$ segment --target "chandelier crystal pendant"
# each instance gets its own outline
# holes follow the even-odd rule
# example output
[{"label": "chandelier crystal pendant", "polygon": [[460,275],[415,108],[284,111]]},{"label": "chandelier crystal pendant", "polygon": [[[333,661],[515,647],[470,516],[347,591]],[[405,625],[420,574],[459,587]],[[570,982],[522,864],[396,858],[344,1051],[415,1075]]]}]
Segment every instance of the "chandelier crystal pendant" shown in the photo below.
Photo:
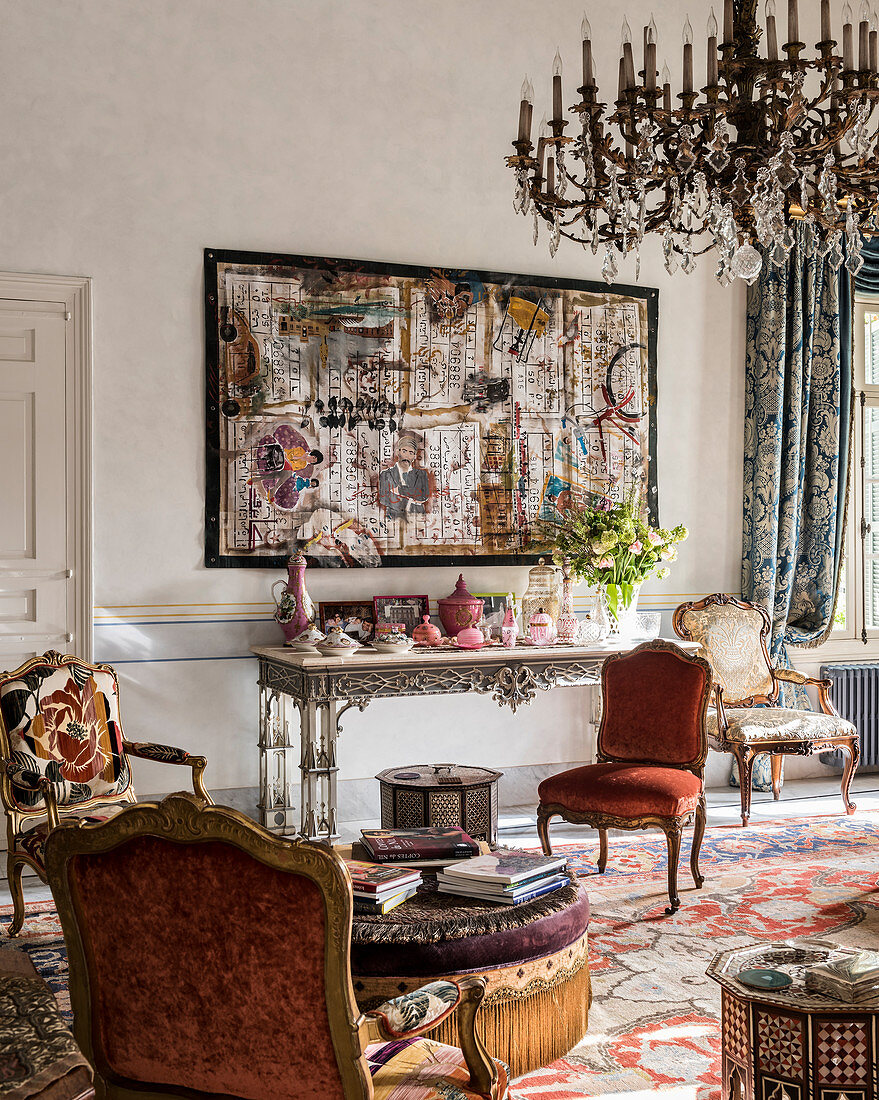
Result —
[{"label": "chandelier crystal pendant", "polygon": [[707,26],[705,87],[694,90],[692,28],[688,18],[683,28],[682,87],[674,107],[668,65],[657,82],[657,31],[653,18],[643,32],[643,69],[636,74],[631,29],[623,19],[617,99],[612,109],[600,101],[593,70],[591,29],[585,14],[581,25],[582,79],[578,102],[569,108],[576,136],[565,136],[569,123],[563,116],[562,59],[557,50],[552,67],[552,118],[541,122],[534,147],[531,138],[534,92],[527,77],[522,87],[516,153],[505,160],[516,175],[514,209],[533,219],[535,245],[545,222],[552,257],[564,235],[596,253],[603,247],[602,274],[608,283],[617,278],[619,259],[634,251],[638,278],[641,245],[647,233],[660,234],[667,271],[693,272],[697,256],[716,248],[718,281],[727,286],[737,277],[754,282],[765,258],[782,267],[795,241],[794,223],[804,223],[807,243],[838,268],[844,262],[853,275],[861,268],[862,234],[879,233],[879,136],[872,118],[879,91],[879,17],[862,2],[857,33],[857,64],[850,2],[843,7],[842,56],[832,38],[830,0],[820,0],[821,41],[816,45],[817,56],[807,60],[799,37],[797,0],[787,0],[787,40],[779,57],[774,0],[765,0],[766,59],[758,54],[757,0],[724,0],[722,41],[712,7]]}]

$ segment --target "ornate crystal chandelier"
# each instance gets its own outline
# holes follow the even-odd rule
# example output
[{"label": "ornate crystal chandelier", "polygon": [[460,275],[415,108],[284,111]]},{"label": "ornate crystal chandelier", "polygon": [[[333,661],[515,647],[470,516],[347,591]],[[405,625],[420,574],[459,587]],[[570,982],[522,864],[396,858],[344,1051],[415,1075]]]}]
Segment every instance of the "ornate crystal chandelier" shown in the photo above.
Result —
[{"label": "ornate crystal chandelier", "polygon": [[578,102],[570,107],[575,135],[566,137],[562,105],[562,61],[557,51],[553,66],[552,119],[540,124],[536,147],[531,142],[533,90],[527,77],[522,87],[516,154],[505,159],[516,175],[514,209],[533,218],[535,245],[542,220],[549,228],[549,253],[554,256],[563,235],[603,255],[602,275],[609,283],[618,276],[618,256],[636,253],[636,279],[640,272],[640,246],[647,233],[661,234],[666,269],[693,272],[698,254],[717,249],[717,279],[725,286],[737,277],[753,283],[763,265],[757,243],[772,262],[782,266],[794,242],[793,222],[803,221],[808,242],[838,268],[843,262],[854,275],[861,267],[861,234],[879,232],[879,147],[871,117],[879,92],[878,20],[863,1],[860,13],[856,66],[851,3],[843,6],[842,55],[831,35],[830,0],[821,0],[821,39],[811,60],[804,57],[805,44],[799,40],[797,0],[788,0],[787,39],[779,58],[774,0],[765,4],[766,59],[759,57],[756,0],[724,0],[723,36],[720,42],[713,8],[707,25],[706,83],[700,92],[694,89],[692,29],[688,18],[684,27],[682,89],[674,107],[667,64],[657,82],[657,30],[652,18],[643,35],[643,69],[636,75],[630,26],[623,20],[618,95],[612,110],[600,100],[593,72],[591,30],[585,14],[581,25],[583,78]]}]

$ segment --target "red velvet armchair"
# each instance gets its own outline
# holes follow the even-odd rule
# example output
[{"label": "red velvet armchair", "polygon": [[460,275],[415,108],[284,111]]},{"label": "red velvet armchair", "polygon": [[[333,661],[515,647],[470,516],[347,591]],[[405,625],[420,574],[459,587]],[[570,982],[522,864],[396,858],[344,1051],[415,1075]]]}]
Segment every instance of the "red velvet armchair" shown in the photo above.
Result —
[{"label": "red velvet armchair", "polygon": [[704,770],[707,748],[704,720],[711,684],[711,668],[703,658],[688,653],[673,644],[661,640],[645,643],[629,653],[610,655],[602,670],[603,711],[598,737],[597,762],[548,777],[539,785],[538,831],[545,854],[550,855],[549,822],[554,817],[598,828],[600,843],[598,869],[603,874],[607,861],[607,828],[640,829],[656,826],[665,831],[668,853],[668,915],[681,907],[676,882],[683,828],[695,821],[690,866],[697,889],[704,881],[698,869],[698,858],[705,825]]},{"label": "red velvet armchair", "polygon": [[[63,822],[46,839],[46,865],[67,945],[75,1037],[94,1070],[98,1095],[109,1100],[168,1097],[237,1100],[386,1100],[503,1099],[507,1094],[507,1068],[488,1056],[474,1028],[485,986],[482,978],[434,982],[363,1015],[358,1009],[349,969],[353,906],[351,880],[343,861],[328,847],[274,836],[233,809],[208,806],[190,794],[176,794],[156,803],[130,806],[103,824]],[[457,1010],[461,1049],[421,1037]]]}]

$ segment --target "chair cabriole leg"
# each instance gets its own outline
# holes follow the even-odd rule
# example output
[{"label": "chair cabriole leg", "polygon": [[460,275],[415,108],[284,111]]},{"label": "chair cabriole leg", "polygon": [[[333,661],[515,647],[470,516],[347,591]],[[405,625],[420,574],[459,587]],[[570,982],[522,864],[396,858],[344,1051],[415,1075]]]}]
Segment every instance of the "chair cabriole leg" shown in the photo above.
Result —
[{"label": "chair cabriole leg", "polygon": [[542,806],[538,806],[537,832],[539,837],[544,855],[548,857],[552,855],[548,829],[550,819],[551,815],[545,811]]},{"label": "chair cabriole leg", "polygon": [[12,921],[7,930],[10,937],[16,936],[23,926],[25,915],[25,908],[22,881],[22,875],[24,867],[23,862],[9,855],[7,859],[7,874],[8,884],[12,898],[14,910]]},{"label": "chair cabriole leg", "polygon": [[599,873],[603,874],[606,869],[608,852],[607,829],[598,828],[599,838],[599,846],[598,869]]},{"label": "chair cabriole leg", "polygon": [[780,799],[783,783],[783,755],[776,753],[770,755],[771,775],[771,783],[773,798],[776,801]]},{"label": "chair cabriole leg", "polygon": [[704,879],[699,870],[698,861],[705,829],[706,819],[706,804],[704,793],[700,798],[696,812],[694,830],[691,849],[690,866],[692,875],[696,888],[700,889],[704,883]]},{"label": "chair cabriole leg", "polygon": [[680,907],[680,900],[677,890],[677,874],[682,835],[682,822],[676,821],[664,827],[666,836],[668,855],[668,892],[670,905],[665,909],[666,915],[673,915]]},{"label": "chair cabriole leg", "polygon": [[841,792],[847,815],[852,815],[858,807],[850,799],[850,789],[854,774],[858,764],[859,756],[859,740],[857,737],[839,744],[845,750],[846,756],[841,784]]},{"label": "chair cabriole leg", "polygon": [[739,778],[742,826],[746,827],[749,821],[751,800],[752,771],[754,758],[754,753],[749,747],[742,745],[733,750],[737,765]]}]

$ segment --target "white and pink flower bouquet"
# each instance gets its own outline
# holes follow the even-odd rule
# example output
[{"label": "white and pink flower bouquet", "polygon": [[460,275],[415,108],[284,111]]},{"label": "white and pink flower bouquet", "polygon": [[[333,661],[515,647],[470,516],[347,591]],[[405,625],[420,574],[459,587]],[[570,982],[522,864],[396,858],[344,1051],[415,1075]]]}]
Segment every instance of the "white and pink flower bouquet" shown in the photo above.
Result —
[{"label": "white and pink flower bouquet", "polygon": [[630,607],[642,582],[653,576],[663,579],[669,575],[667,564],[677,558],[676,544],[687,538],[688,530],[681,525],[668,529],[651,526],[642,512],[639,494],[633,489],[621,503],[599,498],[590,505],[578,504],[561,512],[562,519],[544,522],[544,535],[553,544],[555,560],[561,562],[566,559],[573,576],[605,590],[609,612],[616,620],[620,609]]}]

